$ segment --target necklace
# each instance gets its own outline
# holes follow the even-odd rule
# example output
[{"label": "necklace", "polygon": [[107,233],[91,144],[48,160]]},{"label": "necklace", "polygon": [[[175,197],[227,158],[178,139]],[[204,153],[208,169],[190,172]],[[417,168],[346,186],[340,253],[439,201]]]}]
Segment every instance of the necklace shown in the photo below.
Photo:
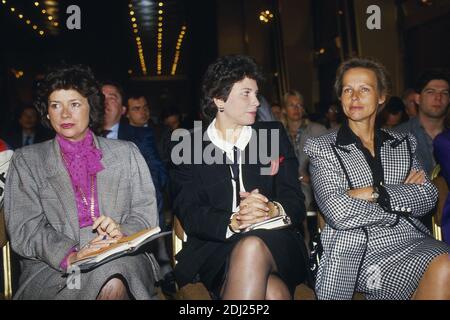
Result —
[{"label": "necklace", "polygon": [[[81,196],[83,204],[89,211],[92,221],[94,222],[96,218],[95,215],[95,204],[94,175],[90,175],[90,193],[91,191],[90,200],[90,204],[88,204],[87,198],[83,190],[78,186],[77,185],[77,190]],[[61,151],[61,155],[67,169],[68,169],[68,164],[66,159],[65,158],[63,153]]]}]

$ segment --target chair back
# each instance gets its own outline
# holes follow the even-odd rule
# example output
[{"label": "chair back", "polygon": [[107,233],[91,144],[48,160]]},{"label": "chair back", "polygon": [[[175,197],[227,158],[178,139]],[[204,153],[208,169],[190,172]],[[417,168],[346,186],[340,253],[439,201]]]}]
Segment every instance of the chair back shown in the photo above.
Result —
[{"label": "chair back", "polygon": [[443,212],[445,203],[449,192],[449,189],[447,183],[444,178],[440,175],[440,165],[437,165],[433,170],[431,176],[432,182],[436,187],[438,191],[438,201],[435,212],[432,217],[432,222],[433,236],[438,240],[442,241],[442,232],[441,228]]},{"label": "chair back", "polygon": [[0,248],[3,248],[7,243],[7,235],[6,230],[4,217],[3,208],[1,208],[0,211]]},{"label": "chair back", "polygon": [[2,249],[3,265],[3,294],[2,298],[6,299],[8,300],[12,298],[12,282],[11,259],[11,254],[9,242],[8,242],[4,219],[3,206],[0,210],[0,248]]},{"label": "chair back", "polygon": [[179,220],[175,215],[173,220],[172,239],[172,243],[173,253],[172,262],[174,267],[177,262],[175,258],[175,257],[178,252],[182,250],[183,244],[187,239],[187,237],[181,224]]}]

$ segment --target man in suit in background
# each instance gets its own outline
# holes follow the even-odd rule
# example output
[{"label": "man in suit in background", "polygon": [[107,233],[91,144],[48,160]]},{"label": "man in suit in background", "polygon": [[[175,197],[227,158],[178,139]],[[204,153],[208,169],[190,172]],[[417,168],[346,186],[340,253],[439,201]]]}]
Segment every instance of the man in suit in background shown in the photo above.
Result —
[{"label": "man in suit in background", "polygon": [[[131,126],[122,116],[126,113],[126,108],[123,104],[123,98],[124,94],[123,90],[119,84],[110,81],[104,83],[102,87],[102,91],[105,96],[104,136],[113,139],[120,139],[130,141],[136,144],[148,164],[152,177],[157,197],[158,206],[158,210],[161,214],[163,203],[162,191],[167,181],[167,173],[165,168],[161,161],[157,151],[153,132],[151,128]],[[164,228],[164,220],[160,220],[160,225]]]},{"label": "man in suit in background", "polygon": [[130,125],[137,127],[148,127],[148,123],[150,119],[150,112],[149,105],[145,96],[141,94],[136,94],[128,97],[127,102],[127,106],[126,117],[128,118]]},{"label": "man in suit in background", "polygon": [[40,126],[37,112],[33,106],[27,106],[21,110],[19,115],[18,122],[19,125],[14,128],[6,134],[5,138],[6,142],[10,145],[12,149],[17,149],[22,147],[28,145],[45,141],[52,138],[53,136],[50,131],[47,130]]},{"label": "man in suit in background", "polygon": [[[434,157],[433,141],[437,135],[444,131],[445,127],[445,121],[450,103],[449,93],[450,79],[448,72],[437,70],[426,70],[419,78],[416,84],[414,100],[418,107],[418,116],[412,118],[408,121],[396,127],[395,130],[402,132],[410,132],[416,137],[418,145],[417,154],[419,160],[422,164],[426,173],[430,176],[437,163]],[[429,213],[421,218],[420,220],[432,231],[432,213]]]},{"label": "man in suit in background", "polygon": [[[159,218],[159,224],[162,230],[167,229],[163,213],[163,190],[168,180],[167,170],[161,160],[156,147],[155,137],[153,131],[150,127],[131,126],[125,117],[121,117],[127,113],[127,107],[123,105],[124,92],[120,84],[112,81],[103,82],[102,91],[105,97],[104,132],[105,137],[113,139],[120,139],[130,141],[136,144],[143,156],[149,167],[156,193]],[[158,238],[157,259],[161,266],[161,275],[170,275],[171,267],[164,240],[164,238]],[[161,286],[165,286],[164,280]]]}]

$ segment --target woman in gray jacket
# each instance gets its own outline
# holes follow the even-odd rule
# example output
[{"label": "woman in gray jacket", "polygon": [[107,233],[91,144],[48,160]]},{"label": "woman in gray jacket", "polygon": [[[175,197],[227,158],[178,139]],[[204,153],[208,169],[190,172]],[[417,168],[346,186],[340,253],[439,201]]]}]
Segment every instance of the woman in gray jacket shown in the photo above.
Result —
[{"label": "woman in gray jacket", "polygon": [[74,261],[140,230],[158,225],[155,192],[147,165],[135,145],[124,141],[104,139],[95,135],[102,127],[104,98],[98,84],[89,68],[81,66],[69,66],[50,72],[39,85],[36,106],[44,123],[57,131],[55,139],[23,148],[16,151],[12,159],[6,183],[5,216],[12,248],[21,257],[21,273],[19,287],[15,299],[150,299],[155,297],[154,283],[157,278],[158,268],[153,256],[143,254],[122,257],[104,264],[90,271],[83,273],[76,272],[72,277],[67,277],[66,272]]}]

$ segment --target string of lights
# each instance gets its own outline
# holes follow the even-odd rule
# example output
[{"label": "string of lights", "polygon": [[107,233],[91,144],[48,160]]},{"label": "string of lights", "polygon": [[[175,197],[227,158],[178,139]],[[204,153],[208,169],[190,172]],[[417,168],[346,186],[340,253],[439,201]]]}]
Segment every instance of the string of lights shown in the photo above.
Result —
[{"label": "string of lights", "polygon": [[268,22],[274,18],[273,12],[272,14],[269,10],[268,10],[264,10],[266,11],[262,11],[259,16],[260,21],[266,23],[270,23]]},{"label": "string of lights", "polygon": [[187,28],[186,26],[182,26],[182,27],[179,34],[175,50],[175,53],[171,71],[171,75],[175,75],[176,74],[177,66],[179,61],[182,43],[186,33]]},{"label": "string of lights", "polygon": [[157,38],[157,75],[161,75],[162,71],[162,58],[163,28],[163,15],[164,11],[163,9],[164,3],[159,1],[158,5],[158,9]]},{"label": "string of lights", "polygon": [[135,39],[136,43],[141,71],[144,76],[147,75],[147,70],[142,42],[139,31],[138,26],[137,19],[136,19],[133,5],[130,1],[129,8],[129,12],[132,25],[134,39]]},{"label": "string of lights", "polygon": [[[44,36],[45,34],[44,30],[34,23],[22,13],[18,10],[11,4],[9,7],[9,11],[10,11],[12,15],[17,15],[18,19],[22,21],[27,25],[28,25],[41,36]],[[8,7],[9,0],[1,0],[2,5],[6,8]]]},{"label": "string of lights", "polygon": [[[49,20],[52,24],[54,27],[58,27],[59,25],[60,24],[56,21],[56,17],[49,13],[49,12],[48,8],[44,8],[40,10],[43,15],[46,16],[47,20]],[[35,1],[34,4],[35,7],[39,9],[39,8],[41,5],[41,3],[37,1]]]}]

